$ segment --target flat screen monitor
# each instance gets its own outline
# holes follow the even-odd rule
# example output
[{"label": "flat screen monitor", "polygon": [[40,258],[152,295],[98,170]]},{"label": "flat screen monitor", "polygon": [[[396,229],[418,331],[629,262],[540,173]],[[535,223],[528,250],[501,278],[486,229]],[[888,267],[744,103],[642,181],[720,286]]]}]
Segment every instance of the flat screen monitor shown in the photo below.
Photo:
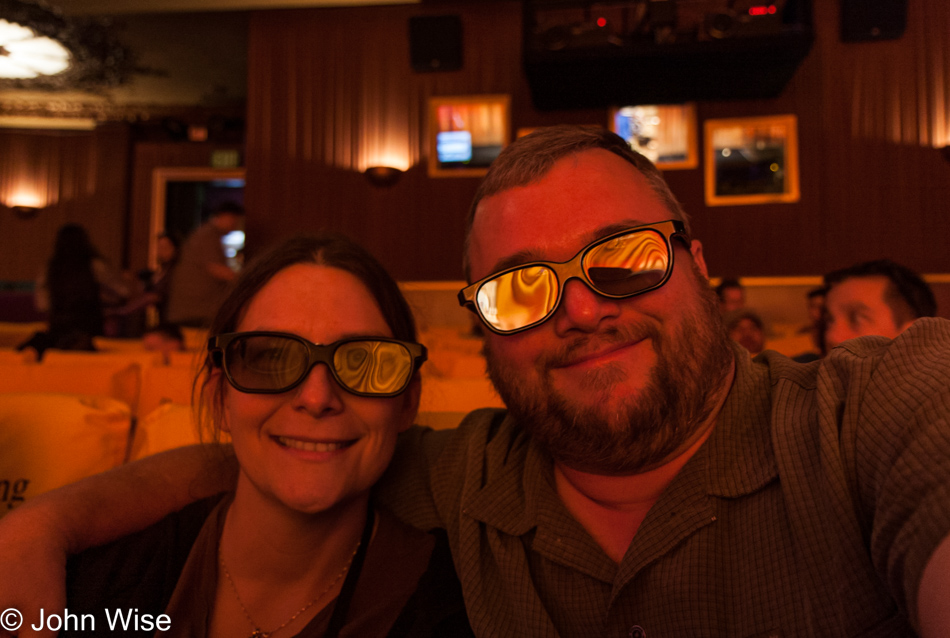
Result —
[{"label": "flat screen monitor", "polygon": [[510,138],[510,98],[506,95],[474,96],[430,98],[430,134],[429,175],[435,177],[484,175],[491,163],[507,144]]}]

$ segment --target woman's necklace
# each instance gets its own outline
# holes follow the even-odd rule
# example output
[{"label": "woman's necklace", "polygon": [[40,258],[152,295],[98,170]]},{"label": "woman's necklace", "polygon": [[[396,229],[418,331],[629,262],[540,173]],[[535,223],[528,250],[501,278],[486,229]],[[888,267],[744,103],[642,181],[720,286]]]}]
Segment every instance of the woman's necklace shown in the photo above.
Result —
[{"label": "woman's necklace", "polygon": [[252,633],[249,638],[268,638],[282,629],[311,607],[332,589],[349,569],[362,543],[362,538],[357,544],[343,568],[326,588],[277,628],[270,631],[263,631],[251,617],[242,600],[226,565],[219,544],[219,560],[227,580],[235,597],[245,616],[253,629]]}]

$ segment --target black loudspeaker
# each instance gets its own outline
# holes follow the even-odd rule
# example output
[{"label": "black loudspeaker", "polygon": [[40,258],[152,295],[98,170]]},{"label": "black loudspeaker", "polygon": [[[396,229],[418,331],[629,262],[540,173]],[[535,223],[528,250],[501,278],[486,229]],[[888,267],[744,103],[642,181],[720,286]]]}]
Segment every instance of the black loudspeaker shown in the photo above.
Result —
[{"label": "black loudspeaker", "polygon": [[409,36],[411,65],[414,70],[422,72],[439,71],[453,71],[462,68],[462,27],[460,15],[441,15],[439,16],[417,16],[409,18]]},{"label": "black loudspeaker", "polygon": [[906,28],[907,16],[907,0],[841,0],[841,39],[845,42],[853,42],[897,39],[902,36]]}]

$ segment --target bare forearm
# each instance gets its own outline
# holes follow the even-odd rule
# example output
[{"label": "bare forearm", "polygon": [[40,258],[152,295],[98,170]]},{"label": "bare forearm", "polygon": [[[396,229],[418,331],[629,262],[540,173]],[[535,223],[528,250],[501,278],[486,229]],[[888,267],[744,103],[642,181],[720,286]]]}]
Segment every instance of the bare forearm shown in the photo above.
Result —
[{"label": "bare forearm", "polygon": [[229,446],[192,446],[161,453],[92,477],[36,497],[11,514],[9,524],[28,517],[30,526],[39,526],[46,541],[71,554],[93,546],[100,545],[143,528],[194,501],[229,488],[234,482],[236,466]]},{"label": "bare forearm", "polygon": [[[33,498],[0,520],[0,609],[18,609],[24,618],[40,619],[40,609],[50,613],[62,611],[66,602],[65,589],[67,555],[108,542],[143,528],[193,501],[229,488],[233,484],[237,468],[229,446],[194,446],[160,454]],[[26,624],[19,635],[52,638],[56,632],[45,630],[34,633]]]}]

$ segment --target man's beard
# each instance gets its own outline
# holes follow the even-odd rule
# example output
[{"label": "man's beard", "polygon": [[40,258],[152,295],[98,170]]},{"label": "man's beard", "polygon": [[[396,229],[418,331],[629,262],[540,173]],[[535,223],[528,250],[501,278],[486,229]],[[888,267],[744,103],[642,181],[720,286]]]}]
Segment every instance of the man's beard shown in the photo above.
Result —
[{"label": "man's beard", "polygon": [[[718,391],[733,362],[733,352],[721,320],[715,295],[699,278],[698,273],[691,273],[697,284],[700,303],[684,316],[674,334],[661,333],[653,322],[618,327],[576,340],[559,352],[549,354],[535,363],[539,384],[529,383],[486,346],[489,376],[516,421],[559,463],[577,470],[598,474],[633,474],[648,470],[670,459],[702,427],[721,396]],[[591,396],[584,406],[555,390],[549,371],[593,339],[600,345],[629,343],[643,337],[649,338],[656,353],[656,362],[647,384],[632,397],[614,398],[610,387],[626,379],[626,372],[616,367],[606,366],[584,380],[582,390]]]}]

